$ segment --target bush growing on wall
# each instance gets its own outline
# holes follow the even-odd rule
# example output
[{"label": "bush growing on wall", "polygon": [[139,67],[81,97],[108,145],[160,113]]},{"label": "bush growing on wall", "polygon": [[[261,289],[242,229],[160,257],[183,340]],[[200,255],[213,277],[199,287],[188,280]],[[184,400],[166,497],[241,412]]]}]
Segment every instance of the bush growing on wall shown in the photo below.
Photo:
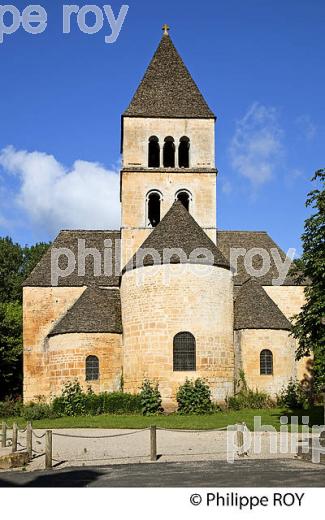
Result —
[{"label": "bush growing on wall", "polygon": [[207,383],[203,379],[199,378],[194,381],[187,379],[184,384],[179,387],[176,398],[178,405],[178,412],[181,414],[202,414],[211,413],[213,410],[213,404],[211,400],[211,391]]},{"label": "bush growing on wall", "polygon": [[140,395],[142,410],[143,415],[151,415],[161,413],[163,412],[161,395],[159,391],[158,383],[153,383],[147,379],[143,383],[141,388]]}]

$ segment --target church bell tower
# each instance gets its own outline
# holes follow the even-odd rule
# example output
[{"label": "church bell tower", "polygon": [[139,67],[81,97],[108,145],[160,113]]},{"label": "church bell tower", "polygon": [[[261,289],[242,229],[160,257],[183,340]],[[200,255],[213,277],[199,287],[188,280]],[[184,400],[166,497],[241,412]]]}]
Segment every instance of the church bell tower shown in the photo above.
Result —
[{"label": "church bell tower", "polygon": [[169,35],[169,27],[164,25],[162,39],[130,104],[122,117],[122,140],[121,147],[123,158],[121,177],[121,189],[122,221],[121,225],[122,245],[122,261],[123,265],[128,261],[171,207],[175,200],[179,199],[210,238],[216,242],[216,177],[214,141],[215,116],[208,106],[177,51]]}]

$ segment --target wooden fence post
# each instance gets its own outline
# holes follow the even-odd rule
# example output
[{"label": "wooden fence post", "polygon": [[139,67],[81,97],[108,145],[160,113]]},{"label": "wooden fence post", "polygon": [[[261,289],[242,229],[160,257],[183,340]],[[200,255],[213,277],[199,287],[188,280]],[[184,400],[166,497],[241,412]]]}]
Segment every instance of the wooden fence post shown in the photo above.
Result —
[{"label": "wooden fence post", "polygon": [[26,437],[26,443],[27,451],[29,458],[29,460],[32,460],[32,427],[31,422],[28,422],[27,426]]},{"label": "wooden fence post", "polygon": [[243,425],[241,424],[237,424],[237,443],[238,455],[241,456],[243,455],[244,437],[243,429]]},{"label": "wooden fence post", "polygon": [[5,421],[2,421],[1,445],[2,448],[4,448],[6,447],[7,435],[7,426]]},{"label": "wooden fence post", "polygon": [[46,431],[45,440],[45,468],[48,469],[52,469],[52,433],[51,429]]},{"label": "wooden fence post", "polygon": [[13,423],[12,430],[12,452],[16,452],[17,451],[18,433],[18,428],[16,423]]},{"label": "wooden fence post", "polygon": [[157,426],[153,425],[151,426],[150,427],[150,441],[151,455],[150,457],[151,461],[156,461],[157,459],[157,444],[156,427]]}]

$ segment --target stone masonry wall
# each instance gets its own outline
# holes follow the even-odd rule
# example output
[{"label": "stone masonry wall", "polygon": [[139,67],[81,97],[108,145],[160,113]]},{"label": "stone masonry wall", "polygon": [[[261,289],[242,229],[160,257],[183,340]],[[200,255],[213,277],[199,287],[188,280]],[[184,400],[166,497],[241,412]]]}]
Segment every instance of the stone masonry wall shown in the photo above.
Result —
[{"label": "stone masonry wall", "polygon": [[[236,353],[240,352],[241,358],[241,367],[244,371],[247,383],[250,388],[267,392],[273,397],[288,383],[289,379],[297,377],[297,364],[295,361],[295,342],[293,338],[289,337],[288,331],[264,329],[247,329],[239,331],[235,331],[235,349]],[[260,352],[264,349],[269,349],[273,354],[273,375],[260,375]],[[235,378],[238,379],[238,371]]]},{"label": "stone masonry wall", "polygon": [[[77,378],[86,391],[90,385],[94,392],[109,391],[116,391],[120,389],[121,381],[121,335],[104,333],[76,333],[54,336],[49,339],[46,351],[42,352],[26,352],[24,357],[25,383],[24,402],[34,400],[39,396],[44,396],[47,400],[55,395],[60,394],[63,384]],[[86,381],[85,374],[85,360],[88,355],[96,355],[99,359],[99,366],[100,376],[98,381]]]},{"label": "stone masonry wall", "polygon": [[24,398],[26,402],[32,400],[41,395],[46,397],[59,392],[64,381],[78,376],[81,382],[85,382],[85,357],[90,354],[98,355],[102,361],[101,366],[101,377],[99,382],[94,384],[94,389],[114,389],[118,388],[121,371],[121,336],[114,334],[68,334],[46,339],[48,334],[55,324],[82,294],[85,288],[65,287],[24,287],[23,309],[24,331],[23,335],[24,349]]},{"label": "stone masonry wall", "polygon": [[[206,378],[212,390],[214,400],[221,401],[233,393],[234,363],[233,336],[233,302],[231,273],[224,269],[208,266],[187,266],[180,264],[146,267],[127,272],[122,278],[121,293],[123,328],[123,371],[126,391],[137,392],[145,378],[158,381],[165,407],[175,407],[175,398],[178,387],[185,381],[186,377],[193,378],[202,377]],[[180,331],[190,331],[196,339],[196,372],[173,372],[173,338]],[[190,267],[191,271],[184,270]],[[196,268],[196,274],[192,272]]]},{"label": "stone masonry wall", "polygon": [[184,119],[180,118],[176,119],[158,118],[139,118],[123,117],[123,167],[134,166],[148,167],[148,144],[150,136],[155,136],[159,138],[160,148],[163,149],[164,139],[168,136],[173,136],[177,150],[180,137],[187,136],[190,140],[190,167],[195,168],[214,168],[215,162],[215,155],[214,131],[215,123],[214,119]]},{"label": "stone masonry wall", "polygon": [[152,230],[147,224],[147,193],[152,190],[158,190],[162,194],[161,207],[161,220],[176,200],[176,193],[183,188],[191,192],[192,198],[189,209],[190,213],[212,240],[216,243],[216,174],[212,173],[168,172],[143,171],[139,172],[131,172],[123,171],[121,187],[122,205],[122,256],[124,264],[129,260]]},{"label": "stone masonry wall", "polygon": [[[303,286],[284,286],[264,286],[264,288],[267,293],[278,306],[285,316],[290,320],[294,315],[299,313],[305,301],[304,288]],[[307,379],[311,376],[310,369],[313,360],[311,357],[305,357],[296,362],[296,375],[299,380]],[[296,347],[298,342],[294,339]]]}]

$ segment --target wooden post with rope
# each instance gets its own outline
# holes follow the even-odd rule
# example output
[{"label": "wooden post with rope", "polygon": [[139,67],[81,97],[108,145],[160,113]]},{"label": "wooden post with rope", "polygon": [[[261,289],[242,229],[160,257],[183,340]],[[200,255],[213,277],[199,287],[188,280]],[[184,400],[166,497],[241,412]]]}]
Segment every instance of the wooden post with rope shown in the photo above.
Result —
[{"label": "wooden post with rope", "polygon": [[52,432],[51,430],[47,430],[45,436],[45,468],[48,469],[52,469]]},{"label": "wooden post with rope", "polygon": [[150,427],[150,446],[151,450],[150,455],[150,460],[153,461],[157,461],[157,444],[156,427],[157,426],[153,425],[151,426]]},{"label": "wooden post with rope", "polygon": [[2,421],[1,438],[1,447],[4,448],[6,447],[7,437],[7,426],[5,421]]},{"label": "wooden post with rope", "polygon": [[26,445],[27,451],[29,458],[30,462],[32,459],[32,437],[33,433],[32,430],[32,426],[31,422],[28,422],[26,432]]},{"label": "wooden post with rope", "polygon": [[13,424],[12,431],[12,451],[13,453],[17,451],[18,435],[18,428],[17,423],[14,422]]}]

